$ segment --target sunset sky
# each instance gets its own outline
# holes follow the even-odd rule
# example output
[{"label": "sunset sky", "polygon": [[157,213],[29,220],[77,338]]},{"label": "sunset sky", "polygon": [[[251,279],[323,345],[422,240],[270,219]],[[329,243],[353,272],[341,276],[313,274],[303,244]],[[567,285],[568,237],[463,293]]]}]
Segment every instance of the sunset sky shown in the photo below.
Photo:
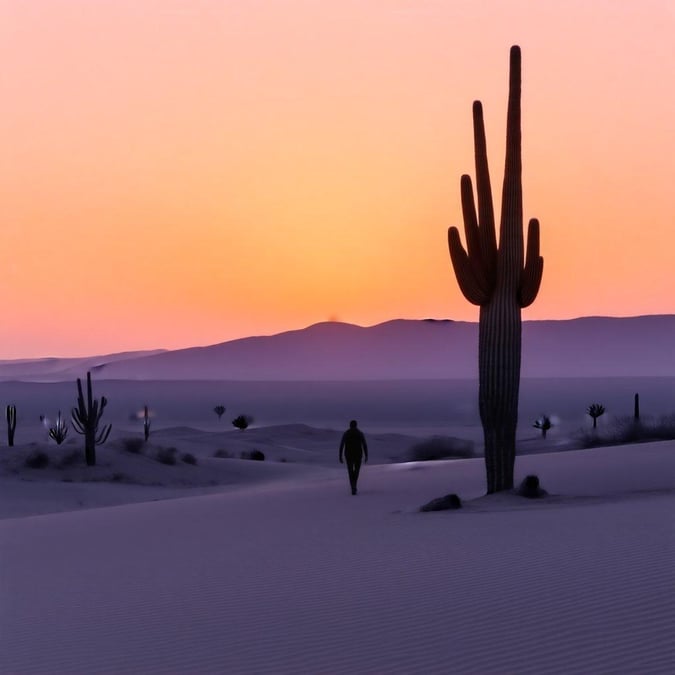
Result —
[{"label": "sunset sky", "polygon": [[669,0],[231,0],[0,0],[0,218],[0,358],[83,355],[135,349],[203,345],[255,334],[270,334],[330,319],[370,325],[393,318],[448,318],[477,321],[478,311],[459,293],[447,252],[447,227],[460,224],[459,175],[473,172],[471,104],[477,98],[484,103],[493,189],[498,207],[502,179],[509,47],[519,43],[523,56],[523,179],[525,218],[540,218],[545,269],[541,292],[524,319],[675,313],[675,2]]}]

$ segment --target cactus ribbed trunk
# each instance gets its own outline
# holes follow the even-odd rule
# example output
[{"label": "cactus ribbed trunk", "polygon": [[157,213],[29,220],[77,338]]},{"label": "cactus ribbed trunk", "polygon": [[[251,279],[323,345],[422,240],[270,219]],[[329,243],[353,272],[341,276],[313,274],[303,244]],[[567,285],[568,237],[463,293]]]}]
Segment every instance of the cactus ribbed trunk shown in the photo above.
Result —
[{"label": "cactus ribbed trunk", "polygon": [[516,448],[515,444],[518,410],[521,346],[521,321],[520,308],[503,293],[496,293],[491,302],[480,310],[479,331],[479,408],[484,434],[487,492],[491,493],[512,488]]},{"label": "cactus ribbed trunk", "polygon": [[470,176],[462,176],[461,191],[466,240],[466,251],[462,245],[457,228],[450,228],[448,235],[451,259],[460,288],[468,301],[480,306],[479,325],[479,408],[484,434],[487,492],[492,493],[513,488],[521,356],[521,309],[532,303],[538,293],[543,271],[543,259],[539,254],[539,223],[535,218],[529,221],[527,240],[527,256],[524,250],[523,226],[520,93],[521,89],[521,57],[519,47],[511,48],[505,165],[498,249],[496,242],[495,227],[481,102],[474,102],[473,108],[477,195],[476,209]]}]

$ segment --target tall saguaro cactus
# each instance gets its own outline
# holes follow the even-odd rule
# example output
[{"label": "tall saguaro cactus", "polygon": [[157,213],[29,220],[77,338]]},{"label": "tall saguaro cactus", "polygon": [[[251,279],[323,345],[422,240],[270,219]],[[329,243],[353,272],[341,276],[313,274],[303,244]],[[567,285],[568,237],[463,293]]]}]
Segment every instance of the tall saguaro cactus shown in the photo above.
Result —
[{"label": "tall saguaro cactus", "polygon": [[100,402],[93,398],[90,372],[87,371],[87,399],[84,398],[81,379],[77,378],[78,398],[78,406],[72,409],[72,419],[74,428],[77,433],[84,435],[85,441],[85,458],[87,466],[94,466],[96,462],[96,446],[105,443],[111,430],[111,423],[99,430],[99,424],[107,402],[106,396],[102,396]]},{"label": "tall saguaro cactus", "polygon": [[16,405],[6,405],[6,417],[8,428],[8,443],[9,447],[13,447],[14,443],[15,432],[16,426]]},{"label": "tall saguaro cactus", "polygon": [[461,197],[466,243],[466,250],[462,245],[457,227],[450,227],[448,234],[450,255],[460,289],[469,302],[479,306],[479,407],[484,436],[488,494],[513,488],[521,356],[521,309],[531,304],[537,296],[543,272],[543,260],[539,252],[539,223],[535,218],[529,221],[526,252],[524,248],[523,231],[521,136],[521,55],[519,46],[512,46],[510,53],[510,70],[505,163],[498,245],[496,232],[481,101],[474,101],[473,110],[477,202],[476,209],[471,178],[467,175],[461,176]]}]

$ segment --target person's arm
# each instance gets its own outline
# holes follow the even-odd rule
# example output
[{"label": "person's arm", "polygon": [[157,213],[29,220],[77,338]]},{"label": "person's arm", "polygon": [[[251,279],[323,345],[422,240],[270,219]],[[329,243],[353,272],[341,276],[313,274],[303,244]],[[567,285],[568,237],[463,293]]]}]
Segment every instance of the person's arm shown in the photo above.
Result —
[{"label": "person's arm", "polygon": [[364,454],[365,459],[365,463],[369,462],[368,461],[368,450],[367,443],[365,437],[365,436],[362,432],[362,446]]},{"label": "person's arm", "polygon": [[340,445],[339,450],[339,462],[343,464],[343,452],[345,445],[345,435],[347,434],[343,434]]}]

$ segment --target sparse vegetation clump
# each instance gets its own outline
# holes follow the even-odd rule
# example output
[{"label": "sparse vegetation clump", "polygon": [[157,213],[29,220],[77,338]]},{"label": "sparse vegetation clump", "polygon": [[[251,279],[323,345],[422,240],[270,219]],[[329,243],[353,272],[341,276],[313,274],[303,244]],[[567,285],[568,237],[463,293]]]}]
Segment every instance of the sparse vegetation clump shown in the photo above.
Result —
[{"label": "sparse vegetation clump", "polygon": [[125,451],[134,454],[141,454],[143,450],[143,440],[139,438],[126,438],[122,440],[122,446]]},{"label": "sparse vegetation clump", "polygon": [[245,459],[257,461],[265,461],[265,456],[263,452],[257,449],[250,451],[242,451],[240,455],[241,459]]},{"label": "sparse vegetation clump", "polygon": [[418,443],[411,447],[408,453],[410,461],[428,461],[448,459],[462,459],[474,457],[474,451],[473,442],[469,440],[443,436],[435,436]]},{"label": "sparse vegetation clump", "polygon": [[74,450],[62,456],[57,464],[57,468],[61,469],[65,468],[69,468],[81,462],[81,455],[79,451]]},{"label": "sparse vegetation clump", "polygon": [[29,468],[36,469],[46,468],[49,464],[49,456],[44,452],[39,450],[35,450],[28,455],[25,460],[25,466]]},{"label": "sparse vegetation clump", "polygon": [[217,415],[219,420],[221,419],[226,410],[225,406],[221,405],[218,405],[214,407],[214,411]]},{"label": "sparse vegetation clump", "polygon": [[587,448],[616,445],[651,442],[665,440],[675,440],[675,415],[661,417],[654,422],[644,418],[638,421],[633,417],[627,416],[616,419],[610,429],[601,434],[595,432],[581,431],[579,439],[582,447]]},{"label": "sparse vegetation clump", "polygon": [[217,458],[233,458],[233,453],[227,450],[223,449],[219,449],[215,451],[213,456]]},{"label": "sparse vegetation clump", "polygon": [[253,417],[246,415],[240,415],[235,418],[232,421],[233,426],[243,431],[253,422]]},{"label": "sparse vegetation clump", "polygon": [[181,461],[187,464],[192,465],[197,465],[198,462],[196,457],[191,453],[183,453],[181,456]]},{"label": "sparse vegetation clump", "polygon": [[159,448],[156,454],[157,461],[163,464],[168,465],[175,465],[177,460],[176,459],[177,449],[173,447],[167,448]]}]

